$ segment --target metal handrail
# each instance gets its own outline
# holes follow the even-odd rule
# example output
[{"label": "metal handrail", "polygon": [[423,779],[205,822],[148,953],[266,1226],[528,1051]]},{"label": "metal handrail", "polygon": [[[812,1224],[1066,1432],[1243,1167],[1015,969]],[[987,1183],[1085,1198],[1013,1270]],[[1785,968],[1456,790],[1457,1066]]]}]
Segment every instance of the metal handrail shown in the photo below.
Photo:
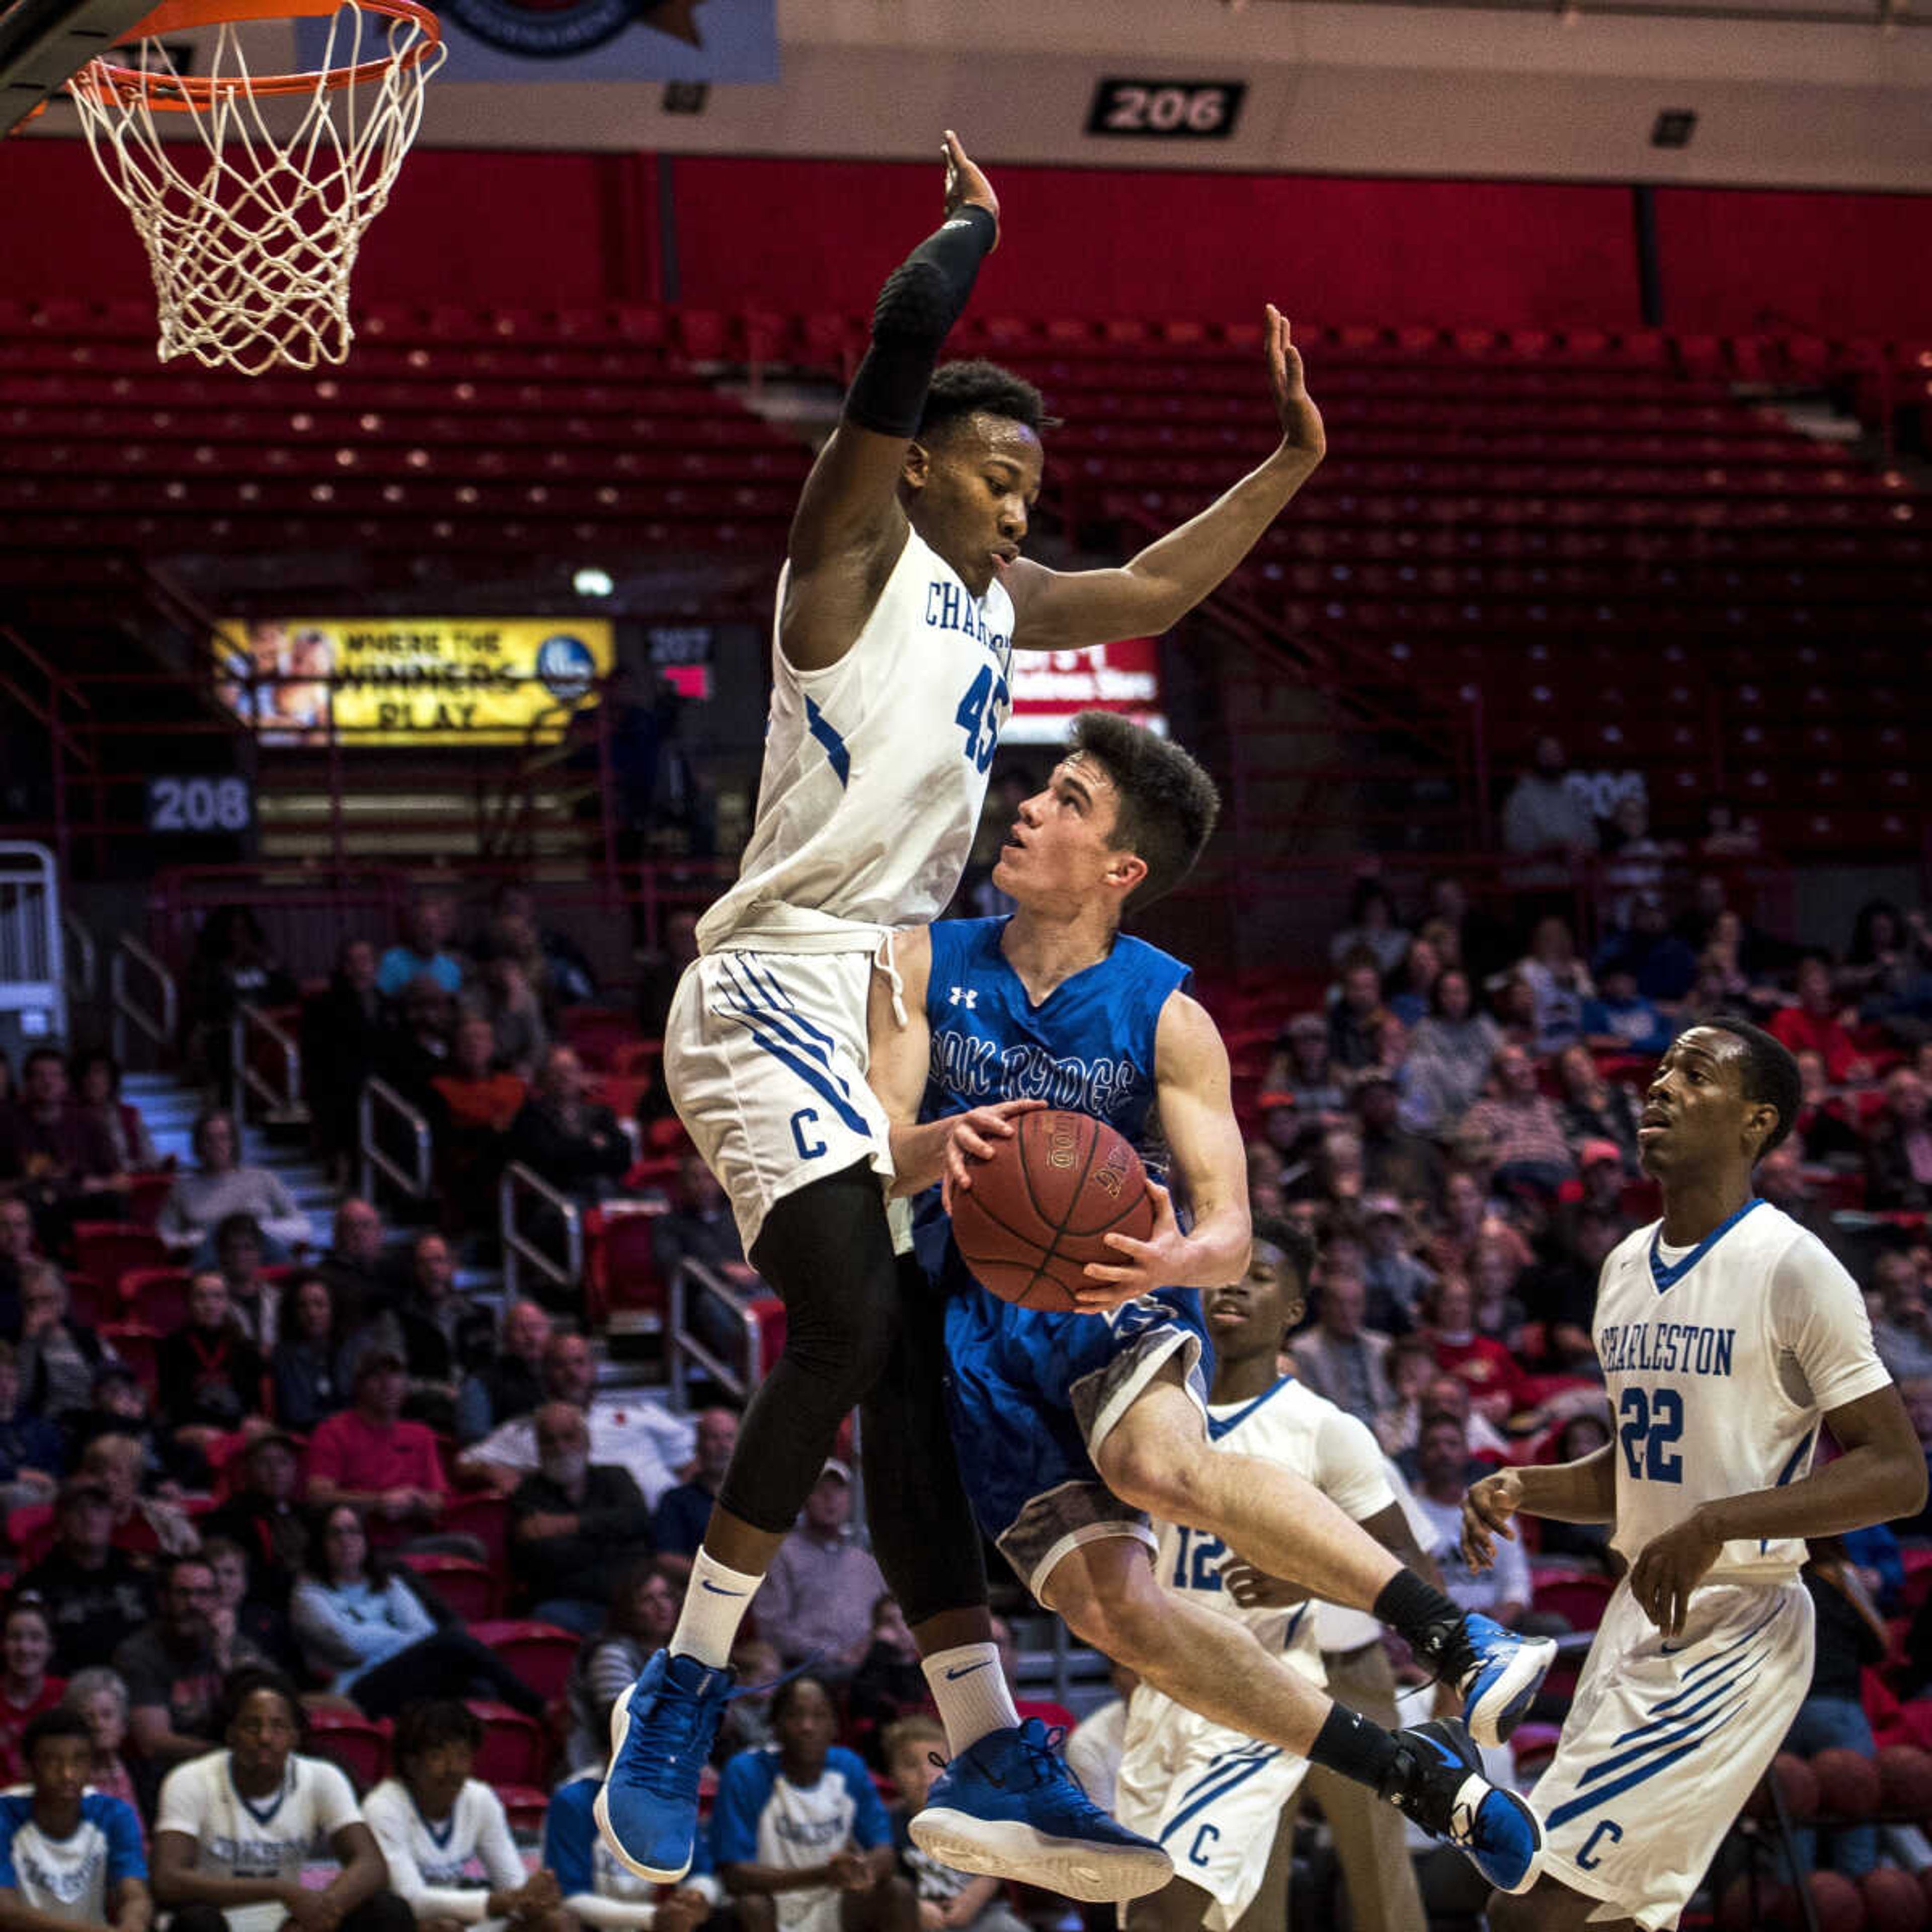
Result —
[{"label": "metal handrail", "polygon": [[[364,1082],[358,1101],[358,1150],[360,1164],[360,1191],[364,1198],[374,1198],[374,1182],[377,1172],[410,1199],[419,1201],[429,1198],[433,1183],[433,1145],[430,1127],[426,1118],[385,1081],[372,1076]],[[412,1136],[415,1157],[413,1172],[405,1170],[380,1144],[376,1135],[376,1110],[379,1105],[402,1120]]]},{"label": "metal handrail", "polygon": [[[688,1407],[687,1378],[690,1368],[700,1369],[735,1402],[742,1404],[764,1378],[762,1332],[752,1306],[756,1297],[740,1290],[701,1262],[688,1257],[681,1262],[670,1284],[667,1324],[667,1364],[669,1405],[674,1412],[682,1412]],[[728,1364],[691,1332],[687,1318],[694,1304],[709,1296],[719,1300],[743,1328],[746,1346],[746,1366],[742,1374]]]},{"label": "metal handrail", "polygon": [[[251,1095],[263,1102],[266,1119],[278,1123],[300,1123],[308,1119],[308,1111],[302,1096],[301,1052],[298,1040],[266,1010],[247,1001],[238,1004],[231,1021],[231,1106],[238,1123],[245,1119],[247,1102]],[[262,1034],[280,1058],[281,1081],[279,1085],[253,1066],[248,1051],[250,1031]]]},{"label": "metal handrail", "polygon": [[61,925],[69,941],[66,958],[68,984],[71,992],[82,1002],[92,1001],[98,988],[98,950],[92,934],[71,912],[63,912]]},{"label": "metal handrail", "polygon": [[[580,1206],[522,1162],[513,1162],[506,1166],[499,1184],[500,1232],[503,1250],[504,1293],[513,1300],[519,1292],[522,1267],[526,1264],[554,1286],[576,1290],[583,1280],[584,1253],[583,1213]],[[565,1251],[562,1262],[526,1238],[517,1225],[516,1209],[520,1193],[532,1192],[559,1211],[565,1230]]]},{"label": "metal handrail", "polygon": [[[110,962],[112,1042],[115,1058],[125,1064],[129,1028],[132,1028],[164,1053],[171,1051],[178,1034],[179,994],[174,977],[160,959],[132,934],[124,932],[118,934]],[[158,1013],[140,1005],[128,989],[128,968],[131,964],[148,974],[159,996]]]}]

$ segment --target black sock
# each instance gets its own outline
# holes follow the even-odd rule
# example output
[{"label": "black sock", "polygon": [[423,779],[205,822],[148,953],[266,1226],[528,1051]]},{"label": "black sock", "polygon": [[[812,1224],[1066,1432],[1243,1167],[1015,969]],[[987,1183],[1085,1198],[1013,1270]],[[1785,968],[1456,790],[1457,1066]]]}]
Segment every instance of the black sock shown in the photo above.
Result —
[{"label": "black sock", "polygon": [[1395,1765],[1398,1753],[1395,1740],[1390,1733],[1342,1705],[1334,1704],[1308,1752],[1310,1760],[1378,1792]]},{"label": "black sock", "polygon": [[1439,1590],[1406,1567],[1397,1570],[1378,1594],[1372,1610],[1379,1621],[1403,1637],[1423,1662],[1437,1662],[1444,1642],[1460,1630],[1463,1612]]}]

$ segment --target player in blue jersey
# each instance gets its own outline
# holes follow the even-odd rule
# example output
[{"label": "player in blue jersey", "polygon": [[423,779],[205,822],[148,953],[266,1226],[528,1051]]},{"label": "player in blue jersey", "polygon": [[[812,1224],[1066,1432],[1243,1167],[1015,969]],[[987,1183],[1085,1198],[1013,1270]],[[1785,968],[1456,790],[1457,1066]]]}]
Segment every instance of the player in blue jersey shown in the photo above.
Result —
[{"label": "player in blue jersey", "polygon": [[[1192,867],[1219,808],[1212,783],[1185,752],[1113,714],[1083,712],[1046,790],[1024,803],[992,876],[1018,906],[1010,920],[945,922],[900,936],[896,949],[909,1024],[881,992],[872,1004],[871,1078],[890,1120],[898,1190],[970,1186],[970,1160],[987,1142],[961,1121],[1046,1100],[1095,1114],[1135,1140],[1157,1118],[1192,1222],[1184,1231],[1166,1189],[1152,1187],[1156,1220],[1149,1240],[1110,1235],[1118,1264],[1087,1269],[1094,1313],[1047,1314],[1005,1304],[971,1280],[941,1226],[923,1231],[927,1258],[939,1238],[950,1408],[959,1464],[982,1523],[1033,1592],[1085,1640],[1202,1715],[1373,1786],[1428,1829],[1466,1849],[1494,1884],[1515,1892],[1534,1880],[1540,1838],[1522,1801],[1486,1784],[1461,1725],[1390,1734],[1336,1705],[1237,1623],[1160,1590],[1150,1564],[1150,1514],[1193,1526],[1263,1572],[1383,1618],[1463,1695],[1470,1726],[1486,1742],[1507,1734],[1535,1690],[1554,1650],[1462,1612],[1306,1481],[1279,1464],[1210,1449],[1197,1289],[1240,1278],[1250,1256],[1244,1146],[1231,1104],[1226,1053],[1180,962],[1118,931],[1123,914],[1170,889]],[[971,1750],[958,1754],[910,1828],[923,1849],[962,1869],[976,1869],[977,1837],[950,1830],[956,1807],[985,1818],[981,1769]]]},{"label": "player in blue jersey", "polygon": [[154,1916],[139,1820],[124,1800],[87,1789],[93,1756],[92,1730],[78,1712],[57,1708],[35,1718],[24,1732],[21,1750],[31,1778],[28,1787],[0,1796],[0,1925],[8,1932],[70,1932],[76,1927],[96,1932],[147,1932]]}]

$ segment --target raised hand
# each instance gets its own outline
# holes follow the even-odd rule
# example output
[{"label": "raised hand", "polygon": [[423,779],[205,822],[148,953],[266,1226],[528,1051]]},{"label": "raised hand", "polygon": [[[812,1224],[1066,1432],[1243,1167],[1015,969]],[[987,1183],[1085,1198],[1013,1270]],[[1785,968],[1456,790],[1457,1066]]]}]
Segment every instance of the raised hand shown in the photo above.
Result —
[{"label": "raised hand", "polygon": [[1292,342],[1289,320],[1270,303],[1264,310],[1264,342],[1270,387],[1282,430],[1283,447],[1316,463],[1325,454],[1325,433],[1321,415],[1307,390],[1300,354]]},{"label": "raised hand", "polygon": [[946,165],[944,212],[950,218],[961,207],[968,206],[981,208],[992,214],[996,224],[994,247],[997,248],[1000,211],[998,200],[983,172],[968,157],[955,131],[946,130],[942,151]]}]

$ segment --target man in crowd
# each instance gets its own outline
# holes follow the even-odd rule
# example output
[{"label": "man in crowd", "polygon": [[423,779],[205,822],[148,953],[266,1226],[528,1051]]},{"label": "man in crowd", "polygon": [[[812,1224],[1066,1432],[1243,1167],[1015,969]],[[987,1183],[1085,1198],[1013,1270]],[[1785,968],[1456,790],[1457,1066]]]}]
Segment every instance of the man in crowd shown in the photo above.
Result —
[{"label": "man in crowd", "polygon": [[0,1103],[0,1191],[26,1200],[46,1226],[64,1228],[74,1206],[86,1196],[124,1188],[125,1180],[110,1132],[95,1113],[71,1104],[66,1057],[58,1048],[43,1046],[28,1053],[22,1068],[20,1096],[10,1103]]},{"label": "man in crowd", "polygon": [[815,1673],[839,1682],[855,1671],[870,1642],[872,1606],[887,1588],[876,1562],[849,1534],[852,1500],[850,1472],[844,1462],[829,1460],[806,1500],[800,1522],[781,1543],[766,1576],[758,1604],[758,1628],[788,1666],[812,1658]]},{"label": "man in crowd", "polygon": [[299,1476],[298,1450],[293,1438],[277,1430],[253,1436],[239,1456],[239,1478],[226,1502],[202,1520],[208,1538],[226,1538],[244,1550],[248,1562],[248,1596],[279,1616],[286,1613],[290,1592],[306,1559],[308,1523],[296,1502]]},{"label": "man in crowd", "polygon": [[1487,1142],[1498,1184],[1520,1184],[1550,1194],[1574,1173],[1576,1163],[1554,1104],[1539,1090],[1535,1064],[1525,1048],[1511,1042],[1498,1050],[1494,1063],[1494,1095],[1476,1102],[1463,1117],[1463,1131]]},{"label": "man in crowd", "polygon": [[510,1496],[508,1541],[511,1564],[541,1620],[588,1635],[601,1627],[618,1577],[650,1551],[650,1510],[628,1470],[591,1461],[590,1432],[584,1412],[567,1401],[544,1404],[532,1417],[538,1461],[537,1468],[524,1478]]},{"label": "man in crowd", "polygon": [[49,1555],[21,1577],[18,1590],[37,1594],[47,1606],[56,1644],[52,1668],[64,1677],[110,1656],[118,1645],[147,1623],[154,1610],[152,1585],[146,1570],[125,1552],[112,1547],[112,1507],[106,1484],[89,1478],[71,1478],[62,1484],[56,1508],[56,1543]]},{"label": "man in crowd", "polygon": [[433,1434],[424,1425],[401,1418],[407,1380],[404,1361],[393,1352],[374,1348],[362,1355],[355,1369],[351,1407],[327,1418],[316,1430],[310,1447],[308,1502],[314,1509],[324,1511],[338,1503],[351,1504],[365,1511],[371,1543],[391,1545],[436,1527],[449,1490]]},{"label": "man in crowd", "polygon": [[667,1491],[658,1500],[652,1523],[652,1538],[659,1559],[681,1576],[688,1575],[736,1444],[739,1418],[732,1409],[714,1406],[700,1412],[696,1422],[696,1459],[690,1478]]},{"label": "man in crowd", "polygon": [[631,1146],[610,1108],[589,1100],[590,1080],[574,1049],[560,1044],[544,1053],[530,1096],[512,1124],[508,1139],[509,1157],[526,1166],[554,1187],[575,1199],[592,1202],[607,1197],[632,1163]]},{"label": "man in crowd", "polygon": [[1471,1464],[1470,1446],[1462,1422],[1454,1414],[1434,1410],[1424,1416],[1416,1454],[1419,1478],[1412,1499],[1433,1532],[1428,1552],[1440,1570],[1444,1591],[1462,1608],[1483,1613],[1507,1627],[1515,1628],[1528,1606],[1532,1590],[1528,1563],[1520,1541],[1498,1540],[1495,1562],[1480,1573],[1470,1570],[1462,1554],[1462,1504]]},{"label": "man in crowd", "polygon": [[1546,734],[1534,742],[1532,767],[1523,773],[1503,806],[1502,842],[1508,851],[1525,855],[1554,852],[1578,856],[1595,852],[1599,840],[1594,816],[1582,796],[1570,784],[1567,760],[1560,740]]},{"label": "man in crowd", "polygon": [[113,1652],[112,1665],[128,1686],[130,1735],[139,1752],[158,1772],[219,1748],[214,1714],[224,1676],[238,1665],[268,1661],[251,1643],[230,1632],[219,1636],[213,1619],[218,1599],[212,1567],[199,1555],[175,1558],[163,1574],[158,1616],[122,1642]]},{"label": "man in crowd", "polygon": [[525,1298],[511,1304],[502,1316],[501,1346],[489,1360],[468,1376],[459,1389],[456,1406],[458,1441],[472,1444],[502,1424],[530,1413],[545,1397],[543,1364],[550,1338],[551,1317],[538,1304]]},{"label": "man in crowd", "polygon": [[1391,1338],[1365,1326],[1367,1290],[1360,1275],[1327,1268],[1320,1288],[1317,1322],[1291,1344],[1297,1374],[1310,1388],[1366,1424],[1371,1425],[1394,1400],[1382,1365]]},{"label": "man in crowd", "polygon": [[405,915],[402,939],[383,952],[377,969],[377,988],[386,999],[398,1001],[418,978],[428,976],[445,994],[453,996],[460,991],[463,981],[462,963],[448,946],[454,928],[454,908],[446,894],[432,892],[422,895],[412,903]]}]

